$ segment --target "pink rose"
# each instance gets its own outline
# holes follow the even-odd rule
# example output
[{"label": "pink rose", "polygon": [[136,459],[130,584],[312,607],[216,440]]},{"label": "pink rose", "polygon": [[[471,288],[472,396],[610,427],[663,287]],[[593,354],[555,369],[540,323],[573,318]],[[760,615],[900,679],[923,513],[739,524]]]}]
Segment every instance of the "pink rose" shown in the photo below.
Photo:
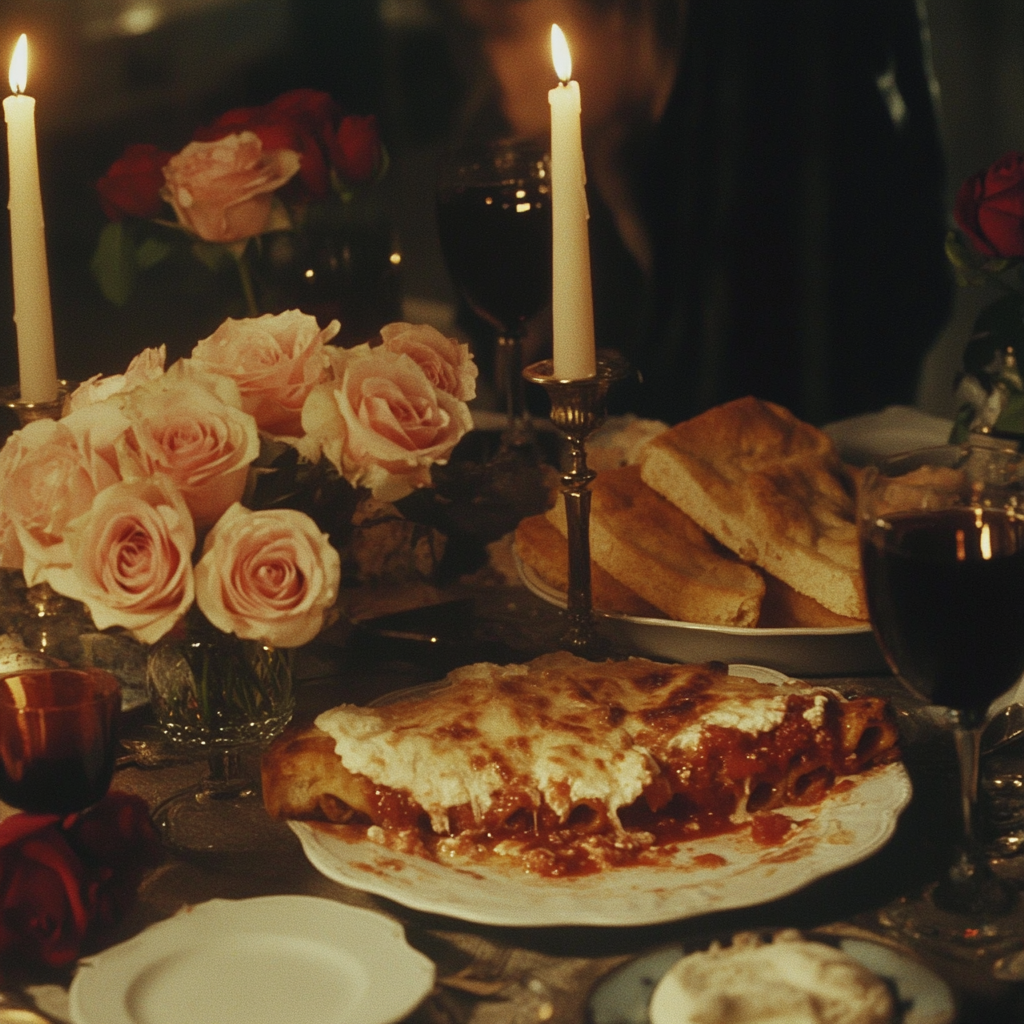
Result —
[{"label": "pink rose", "polygon": [[325,613],[336,601],[340,575],[340,556],[314,522],[303,513],[289,509],[250,511],[237,504],[227,511],[206,538],[202,556],[194,571],[197,605],[213,625],[224,632],[281,647],[296,647],[311,641],[322,628]]},{"label": "pink rose", "polygon": [[300,165],[299,154],[289,149],[264,151],[259,136],[247,130],[212,142],[191,142],[164,166],[165,187],[162,194],[173,207],[181,224],[206,241],[226,243],[245,240],[266,230],[271,217],[273,193],[297,173]]},{"label": "pink rose", "polygon": [[260,442],[255,418],[200,385],[191,369],[180,362],[160,379],[136,389],[124,398],[124,412],[131,425],[123,439],[120,451],[121,472],[124,479],[144,479],[160,473],[172,480],[188,507],[199,531],[212,526],[224,511],[244,494],[250,465],[259,456]]},{"label": "pink rose", "polygon": [[315,317],[295,309],[276,315],[266,315],[243,320],[228,319],[209,337],[199,342],[193,351],[191,361],[206,372],[230,377],[238,385],[244,410],[255,417],[261,431],[281,436],[298,436],[301,432],[301,411],[308,394],[327,374],[327,356],[323,346],[341,330],[337,320],[320,330]]},{"label": "pink rose", "polygon": [[430,465],[446,461],[458,441],[473,426],[468,407],[446,391],[436,389],[418,363],[410,355],[364,345],[350,350],[330,349],[335,379],[314,389],[304,407],[302,421],[308,440],[300,450],[309,458],[321,452],[352,485],[368,487],[379,500],[395,501],[419,487],[430,485]]},{"label": "pink rose", "polygon": [[[28,424],[9,438],[0,457],[0,537],[4,538],[4,565],[10,568],[21,568],[30,587],[40,581],[45,565],[69,564],[70,554],[66,545],[66,535],[70,523],[89,509],[96,495],[120,478],[112,459],[111,436],[103,431],[94,408],[61,421],[39,420]],[[110,415],[101,417],[113,433],[123,429],[126,423],[116,410],[110,410]],[[12,564],[11,528],[24,555],[21,565]]]},{"label": "pink rose", "polygon": [[141,643],[155,643],[184,615],[195,597],[191,559],[196,535],[188,508],[170,480],[158,474],[147,480],[116,483],[97,495],[89,511],[73,522],[66,537],[71,553],[71,567],[50,567],[43,576],[58,593],[85,603],[98,630],[119,626],[131,631]]},{"label": "pink rose", "polygon": [[460,401],[469,401],[476,397],[476,381],[478,369],[467,345],[448,338],[429,325],[416,325],[405,323],[391,323],[380,329],[384,349],[407,354],[415,360],[435,387],[452,395]]},{"label": "pink rose", "polygon": [[133,358],[124,374],[117,374],[109,376],[96,375],[83,383],[66,398],[63,409],[63,416],[87,406],[103,402],[117,394],[130,391],[148,381],[159,378],[164,372],[166,357],[166,346],[162,345],[158,348],[147,348]]}]

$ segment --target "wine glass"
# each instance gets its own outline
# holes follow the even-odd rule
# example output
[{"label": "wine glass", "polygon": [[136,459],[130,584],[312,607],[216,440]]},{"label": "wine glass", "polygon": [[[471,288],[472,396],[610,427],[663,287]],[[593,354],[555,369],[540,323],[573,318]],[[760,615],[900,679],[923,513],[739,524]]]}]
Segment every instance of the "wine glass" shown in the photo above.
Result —
[{"label": "wine glass", "polygon": [[953,734],[958,761],[962,834],[945,873],[918,897],[904,898],[882,912],[882,922],[916,939],[979,955],[1024,939],[1024,915],[1016,888],[993,873],[974,832],[980,738],[992,702],[1010,690],[1024,672],[1024,457],[1013,448],[975,444],[938,446],[893,457],[866,471],[858,501],[861,556],[871,624],[889,665],[908,689],[937,708]]},{"label": "wine glass", "polygon": [[116,676],[99,669],[42,668],[8,674],[0,680],[0,799],[12,806],[31,813],[68,814],[92,806],[106,794],[113,774],[121,708],[121,692]]},{"label": "wine glass", "polygon": [[508,422],[502,436],[503,447],[524,445],[532,441],[532,428],[526,407],[522,365],[522,340],[527,321],[550,303],[552,276],[552,240],[549,160],[544,143],[534,140],[501,139],[471,143],[451,151],[441,160],[436,193],[436,209],[440,243],[451,279],[472,310],[495,330],[497,339],[495,379],[505,401]]}]

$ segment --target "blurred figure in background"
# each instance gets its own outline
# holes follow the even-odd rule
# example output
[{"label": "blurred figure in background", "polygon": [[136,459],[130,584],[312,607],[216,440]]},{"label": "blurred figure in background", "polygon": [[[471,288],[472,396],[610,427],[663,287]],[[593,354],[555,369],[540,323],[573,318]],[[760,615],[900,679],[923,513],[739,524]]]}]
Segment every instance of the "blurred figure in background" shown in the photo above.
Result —
[{"label": "blurred figure in background", "polygon": [[[949,314],[953,281],[945,262],[944,162],[936,121],[925,26],[916,0],[449,0],[448,8],[485,57],[501,117],[516,135],[539,135],[549,130],[547,91],[555,82],[549,42],[552,21],[563,27],[573,55],[573,77],[580,81],[590,201],[597,341],[626,353],[643,381],[612,393],[620,408],[674,422],[720,402],[750,393],[779,402],[816,423],[912,400],[921,361]],[[469,91],[468,123],[492,117],[484,93]]]}]

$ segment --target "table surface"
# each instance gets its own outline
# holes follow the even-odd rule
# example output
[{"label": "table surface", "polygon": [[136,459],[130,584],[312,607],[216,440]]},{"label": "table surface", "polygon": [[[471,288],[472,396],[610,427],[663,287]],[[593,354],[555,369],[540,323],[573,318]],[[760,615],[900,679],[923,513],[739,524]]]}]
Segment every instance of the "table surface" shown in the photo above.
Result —
[{"label": "table surface", "polygon": [[[518,1004],[498,983],[466,992],[465,978],[514,983],[528,978],[543,993],[542,1012],[565,1024],[587,1021],[587,997],[600,978],[635,955],[673,941],[695,949],[742,931],[798,927],[883,935],[874,916],[878,908],[937,874],[946,854],[949,837],[956,834],[956,807],[951,795],[955,773],[952,750],[942,735],[916,713],[917,705],[891,677],[828,679],[839,690],[878,693],[893,699],[905,730],[905,760],[914,785],[914,797],[887,846],[864,862],[815,881],[791,896],[758,906],[654,926],[617,928],[569,927],[523,929],[477,925],[413,910],[325,879],[308,863],[292,830],[263,816],[255,827],[251,851],[168,856],[143,882],[136,905],[111,941],[124,939],[183,908],[215,897],[235,899],[274,894],[315,895],[377,910],[403,923],[409,942],[435,960],[441,984],[408,1021],[468,1024],[511,1024]],[[455,665],[479,660],[520,661],[557,646],[564,624],[560,614],[521,587],[500,583],[482,586],[461,585],[445,592],[427,588],[415,598],[443,602],[411,616],[403,629],[378,630],[342,621],[320,640],[298,653],[297,720],[342,702],[365,703],[381,694],[438,678]],[[925,953],[919,955],[952,984],[960,1005],[960,1022],[1022,1019],[1024,989],[993,980],[989,966]],[[204,764],[175,758],[149,765],[143,756],[118,770],[113,787],[141,794],[152,806],[202,777]],[[38,1003],[58,1020],[66,1016],[69,972],[18,979]],[[145,742],[155,735],[147,706],[128,714],[126,740]],[[432,643],[415,639],[418,632],[434,638]],[[135,751],[159,751],[159,743]]]}]

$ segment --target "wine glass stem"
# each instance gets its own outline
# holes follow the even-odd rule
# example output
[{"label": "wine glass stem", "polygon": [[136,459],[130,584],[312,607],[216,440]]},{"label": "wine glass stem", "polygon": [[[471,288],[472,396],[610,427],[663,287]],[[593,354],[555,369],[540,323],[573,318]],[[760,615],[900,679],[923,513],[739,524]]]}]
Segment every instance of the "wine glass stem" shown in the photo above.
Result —
[{"label": "wine glass stem", "polygon": [[976,846],[975,823],[975,808],[977,796],[982,725],[969,725],[958,722],[954,730],[954,740],[959,768],[960,780],[960,799],[963,828],[963,837],[966,849],[972,852]]},{"label": "wine glass stem", "polygon": [[960,773],[960,799],[963,828],[962,837],[949,868],[932,893],[933,902],[942,909],[960,915],[969,915],[977,921],[998,917],[1008,912],[1018,900],[1015,888],[996,876],[992,871],[978,844],[975,833],[975,814],[979,767],[980,741],[984,720],[977,715],[961,712],[955,713],[953,735]]},{"label": "wine glass stem", "polygon": [[533,441],[533,426],[526,407],[525,384],[522,374],[522,345],[519,335],[503,334],[498,336],[496,356],[497,383],[502,390],[507,416],[507,423],[502,435],[502,443],[506,446],[520,446]]}]

